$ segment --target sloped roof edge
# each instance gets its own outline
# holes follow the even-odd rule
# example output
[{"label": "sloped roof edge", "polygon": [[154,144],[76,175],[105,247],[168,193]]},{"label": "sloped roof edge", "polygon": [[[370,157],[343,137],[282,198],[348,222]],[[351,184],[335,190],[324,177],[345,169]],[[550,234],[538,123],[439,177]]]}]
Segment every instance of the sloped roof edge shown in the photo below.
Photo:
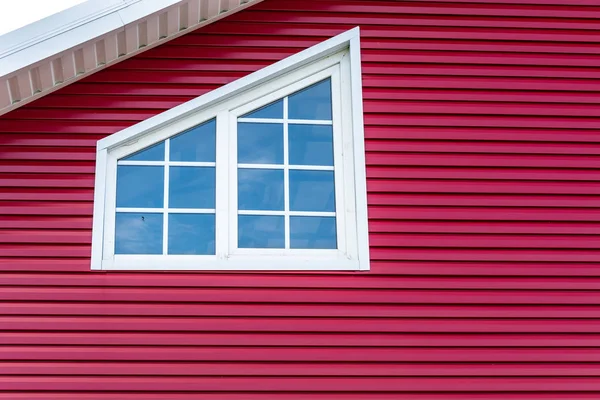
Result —
[{"label": "sloped roof edge", "polygon": [[263,0],[92,0],[71,8],[0,37],[0,115],[8,112],[104,68],[114,64],[255,4]]}]

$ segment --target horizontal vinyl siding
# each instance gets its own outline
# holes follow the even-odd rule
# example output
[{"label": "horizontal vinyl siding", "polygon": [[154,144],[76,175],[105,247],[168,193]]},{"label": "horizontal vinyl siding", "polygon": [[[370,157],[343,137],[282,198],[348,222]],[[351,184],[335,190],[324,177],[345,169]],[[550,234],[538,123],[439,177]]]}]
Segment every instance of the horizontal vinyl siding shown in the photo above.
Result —
[{"label": "horizontal vinyl siding", "polygon": [[[0,399],[61,400],[317,399],[600,399],[600,79],[600,4],[595,0],[440,0],[436,1],[266,0],[260,4],[100,72],[0,117]],[[110,273],[89,271],[96,141],[358,25],[361,29],[371,263],[369,273]]]}]

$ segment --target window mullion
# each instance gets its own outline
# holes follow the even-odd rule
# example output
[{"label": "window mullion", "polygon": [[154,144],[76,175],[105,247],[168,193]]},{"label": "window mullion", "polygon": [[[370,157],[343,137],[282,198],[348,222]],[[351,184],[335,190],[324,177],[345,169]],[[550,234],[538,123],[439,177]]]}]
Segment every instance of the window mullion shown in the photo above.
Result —
[{"label": "window mullion", "polygon": [[[229,169],[231,168],[230,151],[234,151],[230,148],[229,116],[228,112],[224,111],[217,114],[216,121],[216,144],[215,197],[215,251],[218,259],[227,259],[229,253],[230,217],[229,213],[234,211],[230,209],[231,196],[236,194],[230,192],[230,181],[231,177]],[[236,131],[235,127],[231,127],[234,135]],[[237,158],[231,155],[235,163]]]},{"label": "window mullion", "polygon": [[170,180],[169,172],[170,140],[169,138],[165,140],[165,154],[164,177],[164,202],[163,206],[164,210],[163,215],[163,245],[162,254],[164,255],[168,254],[168,218],[169,198],[169,178]]},{"label": "window mullion", "polygon": [[286,96],[283,100],[283,114],[284,122],[283,120],[284,127],[283,131],[284,137],[283,143],[284,159],[284,210],[285,212],[284,221],[285,249],[290,249],[290,217],[289,210],[290,212],[289,168],[289,157],[288,114],[288,97]]}]

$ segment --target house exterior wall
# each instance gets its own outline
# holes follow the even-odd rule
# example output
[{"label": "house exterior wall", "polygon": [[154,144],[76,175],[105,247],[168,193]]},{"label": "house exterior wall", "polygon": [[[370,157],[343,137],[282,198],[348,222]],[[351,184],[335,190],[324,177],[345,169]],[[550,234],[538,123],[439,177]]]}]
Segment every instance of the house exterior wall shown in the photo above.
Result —
[{"label": "house exterior wall", "polygon": [[[600,5],[594,0],[562,1],[555,0],[321,1],[267,1],[110,68],[0,117],[0,399],[378,399],[575,399],[600,397],[600,249],[600,183],[599,31]],[[356,26],[361,26],[371,262],[370,273],[122,273],[89,271],[95,148],[95,141]]]}]

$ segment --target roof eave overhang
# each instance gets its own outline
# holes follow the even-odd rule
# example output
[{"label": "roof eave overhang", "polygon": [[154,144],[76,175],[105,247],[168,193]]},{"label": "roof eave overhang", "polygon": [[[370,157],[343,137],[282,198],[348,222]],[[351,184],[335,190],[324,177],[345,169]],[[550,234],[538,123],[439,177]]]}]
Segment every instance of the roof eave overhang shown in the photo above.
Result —
[{"label": "roof eave overhang", "polygon": [[100,7],[95,2],[85,3],[1,37],[0,52],[0,115],[8,112],[98,71],[255,4],[263,0],[108,0]]}]

